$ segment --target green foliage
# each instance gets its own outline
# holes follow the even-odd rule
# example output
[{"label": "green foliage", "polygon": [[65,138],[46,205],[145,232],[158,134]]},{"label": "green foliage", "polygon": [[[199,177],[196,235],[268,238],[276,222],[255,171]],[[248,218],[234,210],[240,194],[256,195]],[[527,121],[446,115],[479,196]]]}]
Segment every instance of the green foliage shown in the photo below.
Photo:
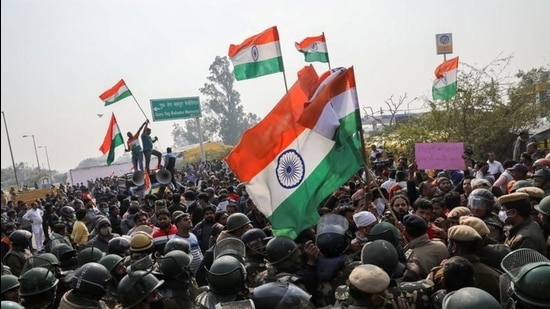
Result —
[{"label": "green foliage", "polygon": [[430,111],[397,124],[370,138],[378,144],[382,141],[386,141],[388,151],[406,153],[409,157],[413,157],[414,144],[418,142],[464,142],[465,146],[473,150],[477,159],[484,159],[487,152],[494,151],[501,161],[512,157],[512,144],[520,130],[527,128],[535,124],[540,120],[539,116],[547,116],[550,109],[547,100],[537,105],[535,87],[540,81],[540,75],[545,69],[533,69],[527,72],[520,72],[513,77],[502,76],[504,71],[508,66],[512,58],[506,57],[495,60],[488,65],[479,69],[468,64],[461,63],[458,78],[458,92],[454,98],[445,102],[436,102],[424,99]]}]

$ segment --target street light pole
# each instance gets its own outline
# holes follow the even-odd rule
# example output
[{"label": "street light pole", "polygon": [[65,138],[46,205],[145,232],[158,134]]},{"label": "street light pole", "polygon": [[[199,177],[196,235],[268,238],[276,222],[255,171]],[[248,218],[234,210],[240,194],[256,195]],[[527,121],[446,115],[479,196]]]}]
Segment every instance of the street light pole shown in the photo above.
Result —
[{"label": "street light pole", "polygon": [[5,126],[6,133],[7,135],[7,139],[9,147],[12,163],[14,171],[15,179],[17,187],[19,187],[18,177],[13,154],[11,144],[10,137],[8,131],[7,123],[5,118],[5,114],[4,111],[1,111],[3,118]]},{"label": "street light pole", "polygon": [[43,145],[45,146],[38,146],[38,148],[43,148],[45,151],[47,160],[48,168],[49,172],[50,180],[52,183],[53,185],[53,180],[50,164],[49,157],[48,153],[47,146]]},{"label": "street light pole", "polygon": [[23,135],[24,139],[26,137],[32,137],[34,148],[36,158],[37,162],[38,170],[39,178],[40,176],[40,172],[41,174],[39,159],[38,155],[37,148],[35,141],[35,136],[33,135]]}]

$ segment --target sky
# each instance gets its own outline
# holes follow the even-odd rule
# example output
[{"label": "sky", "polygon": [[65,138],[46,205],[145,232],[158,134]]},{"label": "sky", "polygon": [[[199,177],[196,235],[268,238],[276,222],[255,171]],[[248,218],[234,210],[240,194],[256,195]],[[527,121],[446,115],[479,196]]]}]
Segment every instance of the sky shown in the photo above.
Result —
[{"label": "sky", "polygon": [[[550,64],[550,44],[548,26],[550,0],[478,0],[444,1],[440,0],[336,1],[187,1],[100,0],[92,1],[57,0],[1,0],[1,106],[3,115],[1,129],[1,167],[12,167],[8,135],[15,163],[24,162],[30,167],[38,166],[32,134],[41,167],[64,172],[74,168],[84,159],[101,156],[100,148],[113,112],[123,132],[136,131],[146,116],[151,119],[150,99],[198,96],[216,56],[227,56],[229,44],[238,44],[272,26],[278,27],[288,87],[295,83],[297,71],[307,64],[293,43],[325,32],[332,67],[354,67],[360,106],[378,111],[389,96],[430,97],[435,68],[444,58],[436,53],[435,34],[452,33],[454,51],[448,58],[459,56],[461,62],[480,67],[499,57],[513,55],[509,73],[546,66]],[[263,118],[285,93],[283,75],[279,73],[234,83],[245,111],[254,113]],[[106,108],[98,96],[123,78],[137,100],[127,98]],[[158,150],[173,145],[171,134],[174,121],[151,122],[152,135],[159,138]],[[418,98],[406,106],[411,112],[422,109],[424,102]],[[319,75],[327,69],[327,64],[313,63]],[[117,156],[124,154],[123,147],[118,147]],[[185,120],[176,120],[182,126]]]}]

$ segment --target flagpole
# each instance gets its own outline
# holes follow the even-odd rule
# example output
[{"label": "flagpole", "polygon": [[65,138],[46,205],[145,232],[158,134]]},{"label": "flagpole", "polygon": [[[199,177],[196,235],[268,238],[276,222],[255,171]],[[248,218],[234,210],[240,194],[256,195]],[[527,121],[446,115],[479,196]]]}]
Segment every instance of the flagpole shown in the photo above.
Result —
[{"label": "flagpole", "polygon": [[132,92],[132,97],[139,108],[145,117],[147,121],[148,120],[149,120],[147,116],[142,108],[138,102]]},{"label": "flagpole", "polygon": [[288,87],[287,83],[286,74],[284,68],[284,64],[283,67],[283,72],[282,70],[284,82],[286,92],[288,93]]},{"label": "flagpole", "polygon": [[329,71],[331,70],[330,58],[328,50],[328,44],[326,42],[326,38],[324,32],[322,32],[322,35],[325,40],[325,44],[327,52],[327,60]]}]

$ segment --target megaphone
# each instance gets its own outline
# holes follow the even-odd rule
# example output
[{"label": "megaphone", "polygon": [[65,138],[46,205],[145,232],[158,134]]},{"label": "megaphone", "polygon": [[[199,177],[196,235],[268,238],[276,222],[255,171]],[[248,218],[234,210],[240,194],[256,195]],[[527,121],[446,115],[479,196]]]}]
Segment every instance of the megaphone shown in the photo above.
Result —
[{"label": "megaphone", "polygon": [[165,185],[170,183],[172,179],[172,175],[171,172],[164,168],[158,169],[155,175],[158,182],[159,183]]},{"label": "megaphone", "polygon": [[132,176],[132,181],[136,186],[140,186],[144,185],[145,182],[144,177],[144,172],[140,170],[136,171],[135,171]]}]

